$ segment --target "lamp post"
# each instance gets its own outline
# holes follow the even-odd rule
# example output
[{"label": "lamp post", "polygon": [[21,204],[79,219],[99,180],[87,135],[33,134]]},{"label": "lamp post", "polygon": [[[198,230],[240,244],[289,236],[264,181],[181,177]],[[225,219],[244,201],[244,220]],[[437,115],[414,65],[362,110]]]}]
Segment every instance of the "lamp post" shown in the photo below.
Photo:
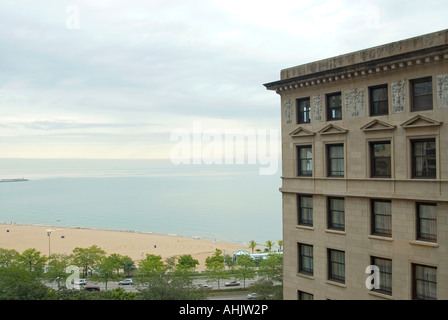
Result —
[{"label": "lamp post", "polygon": [[48,247],[49,255],[48,255],[49,257],[51,253],[50,246],[50,238],[52,230],[47,230],[48,242]]}]

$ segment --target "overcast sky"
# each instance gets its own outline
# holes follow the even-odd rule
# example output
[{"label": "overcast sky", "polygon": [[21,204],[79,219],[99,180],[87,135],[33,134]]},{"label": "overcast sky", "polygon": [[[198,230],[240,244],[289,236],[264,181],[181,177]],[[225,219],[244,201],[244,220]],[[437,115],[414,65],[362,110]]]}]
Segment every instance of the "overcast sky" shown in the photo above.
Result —
[{"label": "overcast sky", "polygon": [[0,158],[168,158],[173,144],[169,135],[176,129],[192,130],[193,123],[200,121],[203,129],[280,129],[280,100],[278,95],[266,89],[262,84],[278,80],[282,69],[448,28],[448,7],[446,1],[382,1],[214,0],[70,0],[0,0]]}]

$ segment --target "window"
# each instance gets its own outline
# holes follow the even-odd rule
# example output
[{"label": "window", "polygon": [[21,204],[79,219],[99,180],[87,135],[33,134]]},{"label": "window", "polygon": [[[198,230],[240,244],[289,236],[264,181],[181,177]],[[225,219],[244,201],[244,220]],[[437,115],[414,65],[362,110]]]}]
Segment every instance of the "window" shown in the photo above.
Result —
[{"label": "window", "polygon": [[307,293],[303,291],[298,290],[298,300],[314,300],[313,295],[314,294]]},{"label": "window", "polygon": [[312,245],[300,244],[299,242],[298,246],[299,256],[299,268],[298,272],[301,273],[310,274],[308,275],[313,275],[313,247]]},{"label": "window", "polygon": [[339,92],[340,93],[329,94],[326,96],[327,108],[327,121],[336,120],[341,120],[342,118],[342,104],[341,93]]},{"label": "window", "polygon": [[299,146],[297,147],[298,153],[298,176],[312,176],[312,147],[310,146]]},{"label": "window", "polygon": [[378,86],[369,88],[370,96],[370,115],[372,116],[387,115],[388,113],[388,89],[387,85],[381,85],[383,86]]},{"label": "window", "polygon": [[343,251],[336,250],[332,249],[328,249],[328,279],[334,281],[345,283],[345,252]]},{"label": "window", "polygon": [[423,265],[414,264],[412,265],[413,285],[413,299],[418,300],[437,300],[437,268]]},{"label": "window", "polygon": [[339,144],[335,145],[328,145],[327,148],[327,155],[328,159],[327,166],[328,173],[326,174],[330,177],[344,177],[344,148],[343,144]]},{"label": "window", "polygon": [[328,198],[328,229],[331,229],[344,231],[345,229],[345,223],[344,202],[344,198],[336,198],[330,197],[332,198]]},{"label": "window", "polygon": [[417,224],[416,222],[417,230],[417,239],[419,240],[437,242],[437,230],[436,209],[436,205],[429,203],[417,203]]},{"label": "window", "polygon": [[371,166],[371,177],[376,178],[391,178],[391,146],[390,142],[370,142]]},{"label": "window", "polygon": [[413,178],[436,178],[436,156],[435,139],[428,139],[424,140],[416,140],[412,141],[412,174]]},{"label": "window", "polygon": [[310,123],[310,98],[306,98],[302,99],[298,99],[297,102],[297,111],[298,109],[297,115],[298,117],[297,122],[298,124],[305,123]]},{"label": "window", "polygon": [[373,200],[371,204],[371,219],[372,219],[371,223],[372,229],[371,231],[373,235],[377,235],[391,237],[392,235],[392,227],[391,206],[391,202],[386,200]]},{"label": "window", "polygon": [[372,290],[390,295],[392,294],[392,260],[375,257],[371,257],[371,263],[379,268],[379,289],[372,289]]},{"label": "window", "polygon": [[301,225],[309,226],[313,226],[313,197],[311,196],[305,196],[299,195],[297,196],[298,200],[298,224]]},{"label": "window", "polygon": [[433,99],[432,78],[428,77],[419,79],[411,80],[410,85],[411,83],[411,111],[416,111],[433,110]]}]

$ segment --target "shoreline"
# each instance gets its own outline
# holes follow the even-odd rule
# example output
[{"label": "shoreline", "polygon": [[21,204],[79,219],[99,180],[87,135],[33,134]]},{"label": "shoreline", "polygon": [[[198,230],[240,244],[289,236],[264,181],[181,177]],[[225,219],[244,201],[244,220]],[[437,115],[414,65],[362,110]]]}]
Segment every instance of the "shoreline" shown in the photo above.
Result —
[{"label": "shoreline", "polygon": [[[248,250],[248,245],[237,244],[221,241],[208,240],[199,238],[174,235],[158,234],[136,231],[126,231],[95,229],[79,227],[63,227],[43,225],[7,224],[0,222],[0,248],[7,249],[14,249],[20,253],[32,247],[47,257],[49,253],[71,254],[73,249],[77,247],[85,248],[95,245],[104,250],[107,255],[115,253],[128,256],[137,263],[148,254],[161,255],[163,260],[170,257],[188,254],[199,261],[198,270],[205,270],[205,259],[213,254],[216,249],[223,250],[224,254],[230,254],[239,250]],[[50,236],[46,233],[51,230]]]}]

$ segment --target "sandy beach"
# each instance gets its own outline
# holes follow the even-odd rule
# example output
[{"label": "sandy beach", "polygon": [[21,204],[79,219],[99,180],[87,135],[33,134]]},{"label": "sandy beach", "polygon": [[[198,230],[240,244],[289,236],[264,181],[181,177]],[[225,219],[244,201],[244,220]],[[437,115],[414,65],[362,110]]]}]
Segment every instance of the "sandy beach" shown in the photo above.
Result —
[{"label": "sandy beach", "polygon": [[[222,242],[192,238],[132,232],[100,230],[92,229],[39,226],[8,224],[0,224],[0,248],[9,249],[14,249],[21,253],[26,249],[33,248],[40,251],[42,255],[48,255],[49,251],[53,253],[62,253],[71,254],[73,249],[77,247],[86,248],[96,244],[108,254],[115,253],[128,256],[137,262],[148,254],[160,255],[164,259],[185,254],[190,254],[199,261],[198,270],[205,270],[205,259],[214,253],[216,248],[223,250],[227,255],[239,250],[248,250],[248,246]],[[50,236],[46,235],[48,229],[52,230]]]}]

